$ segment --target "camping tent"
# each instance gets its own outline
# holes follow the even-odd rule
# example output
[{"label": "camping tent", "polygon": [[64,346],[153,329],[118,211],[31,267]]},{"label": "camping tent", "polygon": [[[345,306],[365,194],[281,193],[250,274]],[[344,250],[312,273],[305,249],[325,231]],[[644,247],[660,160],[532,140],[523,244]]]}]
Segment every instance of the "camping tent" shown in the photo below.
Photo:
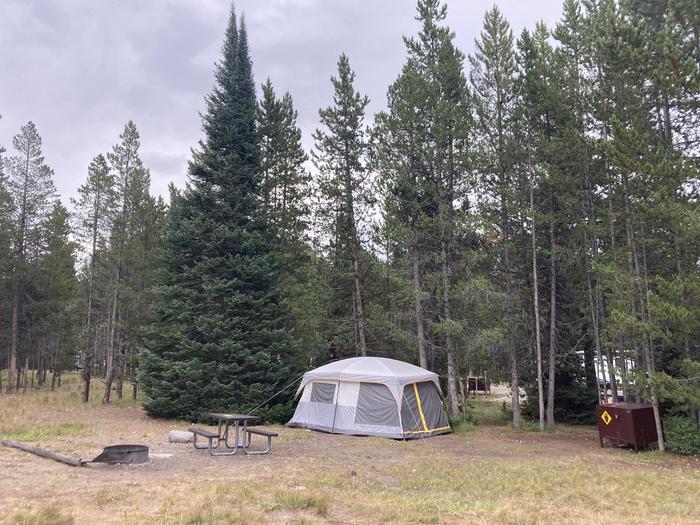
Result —
[{"label": "camping tent", "polygon": [[451,432],[441,398],[437,374],[413,365],[392,359],[373,357],[359,357],[336,361],[305,373],[297,393],[299,402],[294,415],[286,426],[298,427],[337,433],[407,439]]}]

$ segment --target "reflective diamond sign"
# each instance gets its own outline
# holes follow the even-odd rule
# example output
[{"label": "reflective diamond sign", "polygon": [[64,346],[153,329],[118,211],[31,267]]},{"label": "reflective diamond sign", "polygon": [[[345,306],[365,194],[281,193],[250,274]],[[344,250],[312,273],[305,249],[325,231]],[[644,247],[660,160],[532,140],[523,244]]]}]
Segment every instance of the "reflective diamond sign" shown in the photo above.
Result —
[{"label": "reflective diamond sign", "polygon": [[605,411],[603,411],[600,417],[607,427],[612,420],[612,418],[606,409]]}]

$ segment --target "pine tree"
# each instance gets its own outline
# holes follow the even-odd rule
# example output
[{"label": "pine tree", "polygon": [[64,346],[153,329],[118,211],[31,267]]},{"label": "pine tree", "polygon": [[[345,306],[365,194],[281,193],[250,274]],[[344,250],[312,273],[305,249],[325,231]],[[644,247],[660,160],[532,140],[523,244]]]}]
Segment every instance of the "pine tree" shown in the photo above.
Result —
[{"label": "pine tree", "polygon": [[410,233],[410,241],[420,362],[427,367],[425,355],[419,237],[437,236],[440,263],[439,284],[435,297],[441,312],[433,325],[436,333],[440,335],[447,366],[447,397],[449,414],[458,415],[457,382],[458,358],[455,341],[462,328],[454,312],[454,247],[457,241],[455,201],[467,210],[466,195],[469,154],[468,141],[470,118],[466,81],[463,71],[464,56],[453,44],[454,34],[443,24],[448,10],[437,0],[419,0],[417,8],[421,29],[417,38],[405,38],[408,54],[408,61],[400,77],[389,91],[390,114],[380,117],[381,129],[377,131],[384,178],[391,192],[395,194],[394,209],[398,219],[405,221],[404,230]]},{"label": "pine tree", "polygon": [[425,305],[427,292],[425,282],[426,260],[433,245],[430,225],[434,219],[436,198],[434,186],[429,176],[429,160],[422,154],[429,124],[425,118],[428,86],[415,61],[410,60],[404,65],[401,75],[389,88],[387,96],[388,111],[380,113],[375,117],[374,136],[374,164],[379,174],[379,182],[384,198],[384,235],[391,238],[397,253],[410,253],[410,272],[412,280],[416,334],[415,342],[420,366],[428,369],[427,324]]},{"label": "pine tree", "polygon": [[[0,145],[0,315],[2,319],[0,326],[0,346],[9,347],[9,339],[6,335],[9,327],[6,320],[10,319],[12,290],[12,280],[11,253],[12,249],[13,225],[12,220],[14,204],[9,190],[7,178],[4,173],[5,158],[3,159],[4,148]],[[0,366],[2,370],[4,363],[4,357],[3,362]],[[3,388],[0,383],[0,394]]]},{"label": "pine tree", "polygon": [[[154,322],[144,345],[139,382],[150,399],[144,407],[152,416],[200,419],[213,409],[247,412],[264,402],[289,381],[289,369],[284,362],[295,352],[296,344],[288,328],[287,315],[279,297],[271,234],[266,228],[261,208],[261,192],[256,143],[254,89],[244,21],[238,26],[232,9],[223,46],[223,56],[216,68],[216,85],[207,99],[207,111],[203,118],[205,138],[194,152],[189,167],[189,184],[183,192],[171,191],[171,202],[165,226]],[[275,417],[275,411],[268,405],[267,417]]]},{"label": "pine tree", "polygon": [[514,426],[519,427],[520,419],[518,356],[515,319],[517,308],[517,294],[514,278],[513,243],[513,218],[515,211],[513,156],[513,118],[515,70],[515,59],[512,31],[498,8],[495,6],[485,14],[483,31],[476,43],[476,53],[469,58],[472,68],[470,76],[476,116],[476,145],[479,150],[478,166],[482,174],[481,185],[496,205],[486,202],[487,220],[496,231],[501,250],[500,268],[507,298],[506,313],[506,337],[505,346],[510,357],[511,387]]},{"label": "pine tree", "polygon": [[15,379],[18,351],[22,342],[20,338],[20,325],[24,320],[24,310],[28,297],[30,262],[38,256],[41,240],[40,230],[41,222],[48,212],[51,201],[55,194],[52,176],[53,172],[44,162],[41,150],[41,137],[32,121],[21,128],[20,133],[13,138],[13,146],[18,154],[7,159],[9,178],[9,192],[15,205],[13,216],[12,293],[11,336],[8,364],[8,392],[15,388]]},{"label": "pine tree", "polygon": [[109,338],[106,355],[105,380],[105,387],[102,403],[110,403],[111,392],[115,369],[115,358],[117,347],[124,342],[119,340],[117,326],[119,322],[120,302],[123,298],[125,273],[128,267],[127,259],[134,232],[134,217],[144,190],[147,192],[149,176],[139,156],[140,136],[134,123],[129,120],[120,136],[121,142],[113,147],[113,151],[107,154],[115,178],[117,197],[117,210],[114,217],[109,241],[108,264],[112,273],[111,294],[109,318]]},{"label": "pine tree", "polygon": [[96,274],[101,257],[105,256],[117,202],[117,197],[114,178],[104,156],[100,154],[92,160],[88,168],[88,177],[85,183],[78,188],[78,199],[72,199],[72,204],[76,212],[76,223],[73,229],[81,244],[87,257],[85,264],[86,282],[86,308],[83,349],[80,361],[83,368],[83,402],[89,402],[92,363],[96,356],[97,337],[94,311],[95,287]]},{"label": "pine tree", "polygon": [[80,331],[80,303],[78,295],[79,289],[75,271],[75,259],[76,243],[70,239],[71,231],[68,212],[58,199],[56,200],[42,225],[42,235],[43,241],[42,252],[36,264],[37,268],[35,283],[36,290],[31,307],[34,319],[41,320],[32,324],[32,329],[35,334],[34,340],[44,340],[43,350],[53,370],[52,389],[63,370],[70,369],[74,366]]},{"label": "pine tree", "polygon": [[165,206],[161,198],[157,199],[150,195],[150,175],[148,170],[138,170],[133,175],[127,188],[129,208],[126,224],[127,237],[124,247],[124,267],[121,291],[119,333],[120,347],[119,358],[115,368],[117,375],[116,394],[121,399],[123,380],[128,372],[132,382],[132,398],[136,398],[135,370],[138,364],[138,349],[142,346],[146,328],[152,319],[150,306],[153,300],[152,290],[155,283],[157,249],[162,233]]},{"label": "pine tree", "polygon": [[341,54],[338,61],[338,77],[330,78],[334,88],[334,105],[319,111],[321,123],[327,129],[314,132],[315,149],[312,155],[319,172],[319,190],[323,203],[319,213],[332,225],[330,235],[334,238],[336,255],[342,261],[347,253],[347,265],[352,273],[352,301],[356,340],[355,346],[357,354],[367,356],[366,327],[362,273],[360,264],[361,250],[361,235],[360,226],[363,214],[373,201],[366,166],[366,156],[368,152],[368,138],[364,123],[364,115],[369,99],[356,91],[354,85],[355,73],[351,68],[346,54]]}]

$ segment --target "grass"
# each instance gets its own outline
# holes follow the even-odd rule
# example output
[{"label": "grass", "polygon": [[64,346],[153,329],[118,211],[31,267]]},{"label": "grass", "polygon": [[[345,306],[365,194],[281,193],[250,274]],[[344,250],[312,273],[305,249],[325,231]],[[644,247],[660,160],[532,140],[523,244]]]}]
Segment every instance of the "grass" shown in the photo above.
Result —
[{"label": "grass", "polygon": [[74,517],[66,512],[59,506],[55,504],[50,504],[37,508],[30,506],[24,506],[16,511],[8,518],[6,523],[14,525],[73,525],[75,521]]},{"label": "grass", "polygon": [[276,442],[285,442],[304,441],[308,440],[313,439],[313,432],[300,429],[295,429],[288,429],[285,433],[281,434],[276,438]]},{"label": "grass", "polygon": [[92,497],[92,501],[99,507],[104,507],[111,506],[128,501],[131,495],[131,490],[119,488],[111,487],[108,489],[101,489]]},{"label": "grass", "polygon": [[[454,457],[432,453],[433,466],[416,467],[398,464],[388,472],[392,479],[399,481],[398,487],[374,476],[337,485],[325,496],[331,506],[346,500],[352,502],[354,512],[373,522],[390,523],[428,523],[482,521],[501,523],[523,523],[540,522],[575,523],[582,522],[615,523],[637,518],[639,522],[671,522],[697,519],[697,495],[700,490],[700,475],[686,477],[672,473],[611,468],[607,464],[591,465],[587,461],[547,460],[534,461],[521,459],[496,464],[490,459],[454,465]],[[311,487],[318,485],[330,487],[325,481],[304,481]],[[672,497],[659,497],[659,485],[664,486],[664,492]]]},{"label": "grass", "polygon": [[[419,467],[397,464],[379,473],[364,470],[355,477],[348,477],[330,465],[326,467],[334,474],[298,476],[295,487],[284,486],[290,478],[253,483],[244,491],[229,487],[208,488],[191,486],[186,491],[201,498],[182,515],[171,510],[161,516],[161,523],[205,524],[226,523],[312,523],[335,517],[333,521],[368,523],[425,524],[475,522],[506,523],[572,523],[595,522],[600,524],[634,522],[693,523],[697,518],[697,495],[700,490],[700,477],[697,473],[632,469],[623,464],[593,464],[582,459],[530,460],[519,459],[497,464],[492,459],[455,463],[453,457],[433,451],[430,464]],[[659,486],[664,486],[664,494],[659,494]]]},{"label": "grass", "polygon": [[[22,390],[12,394],[6,394],[4,390],[0,394],[0,400],[5,400],[0,405],[12,408],[27,408],[34,409],[39,405],[47,408],[62,409],[74,406],[89,406],[94,408],[101,407],[104,390],[104,382],[98,378],[92,378],[90,401],[86,404],[82,403],[82,381],[78,372],[71,372],[63,374],[60,388],[56,387],[53,392],[50,388],[50,381],[43,387],[27,388],[26,392]],[[132,399],[131,383],[124,381],[123,386],[123,397],[119,400],[114,389],[117,382],[114,382],[110,400],[110,406],[119,407],[127,407],[140,406],[147,398],[138,390],[136,400]],[[3,388],[8,384],[3,380]]]},{"label": "grass", "polygon": [[57,437],[70,436],[85,436],[90,434],[89,428],[86,424],[77,422],[67,422],[55,424],[31,427],[21,426],[12,426],[8,427],[4,425],[0,426],[0,438],[5,439],[10,439],[18,441],[47,441]]},{"label": "grass", "polygon": [[321,516],[326,516],[328,512],[328,499],[322,495],[309,492],[304,487],[304,492],[298,489],[284,490],[278,490],[274,495],[271,505],[265,507],[265,511],[272,511],[280,509],[301,510],[311,509]]},{"label": "grass", "polygon": [[[164,445],[164,437],[175,422],[150,420],[139,411],[100,406],[99,390],[87,406],[79,400],[79,380],[68,379],[57,392],[38,391],[0,397],[0,435],[14,439],[46,442],[49,448],[61,448],[68,436],[91,436],[76,448],[103,445],[99,440],[121,434],[133,435],[180,457],[132,468],[74,469],[14,455],[7,474],[13,482],[0,487],[0,507],[10,507],[0,515],[0,523],[45,523],[51,525],[75,523],[243,524],[274,523],[302,524],[319,523],[535,523],[697,523],[700,507],[700,461],[652,452],[635,454],[625,450],[599,449],[592,428],[558,425],[555,431],[539,435],[536,422],[513,430],[498,403],[482,399],[469,400],[469,419],[454,421],[455,435],[410,442],[322,434],[283,428],[270,456],[210,458],[183,445]],[[43,480],[41,492],[35,489],[37,476],[32,467],[52,474]],[[18,498],[13,506],[2,500],[7,494]],[[134,489],[123,476],[133,476]],[[125,399],[123,407],[134,407],[134,403]],[[33,428],[28,421],[42,422]]]}]

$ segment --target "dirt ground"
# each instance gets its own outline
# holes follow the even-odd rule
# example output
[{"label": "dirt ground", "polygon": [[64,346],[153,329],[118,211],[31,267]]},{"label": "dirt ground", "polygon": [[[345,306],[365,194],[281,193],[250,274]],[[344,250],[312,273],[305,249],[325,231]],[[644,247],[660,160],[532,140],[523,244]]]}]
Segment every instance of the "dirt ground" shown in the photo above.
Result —
[{"label": "dirt ground", "polygon": [[[40,402],[35,406],[5,407],[5,415],[19,411],[32,418],[31,425],[71,430],[31,442],[78,458],[92,459],[107,445],[127,443],[145,444],[150,447],[150,461],[144,465],[118,466],[92,464],[84,468],[76,468],[0,446],[0,519],[8,523],[378,523],[541,523],[558,516],[560,522],[584,522],[597,515],[601,523],[626,522],[625,516],[639,523],[654,522],[700,523],[700,461],[696,458],[637,454],[614,448],[601,449],[595,428],[569,429],[544,435],[484,424],[466,432],[406,442],[374,438],[346,436],[275,427],[281,435],[274,440],[271,454],[263,456],[212,457],[188,444],[172,444],[167,441],[168,430],[187,428],[188,423],[150,419],[136,406],[115,407],[45,406]],[[636,499],[627,497],[616,508],[604,507],[607,493],[624,495],[626,490],[656,489],[673,488],[673,506],[649,504],[641,514]]]}]

